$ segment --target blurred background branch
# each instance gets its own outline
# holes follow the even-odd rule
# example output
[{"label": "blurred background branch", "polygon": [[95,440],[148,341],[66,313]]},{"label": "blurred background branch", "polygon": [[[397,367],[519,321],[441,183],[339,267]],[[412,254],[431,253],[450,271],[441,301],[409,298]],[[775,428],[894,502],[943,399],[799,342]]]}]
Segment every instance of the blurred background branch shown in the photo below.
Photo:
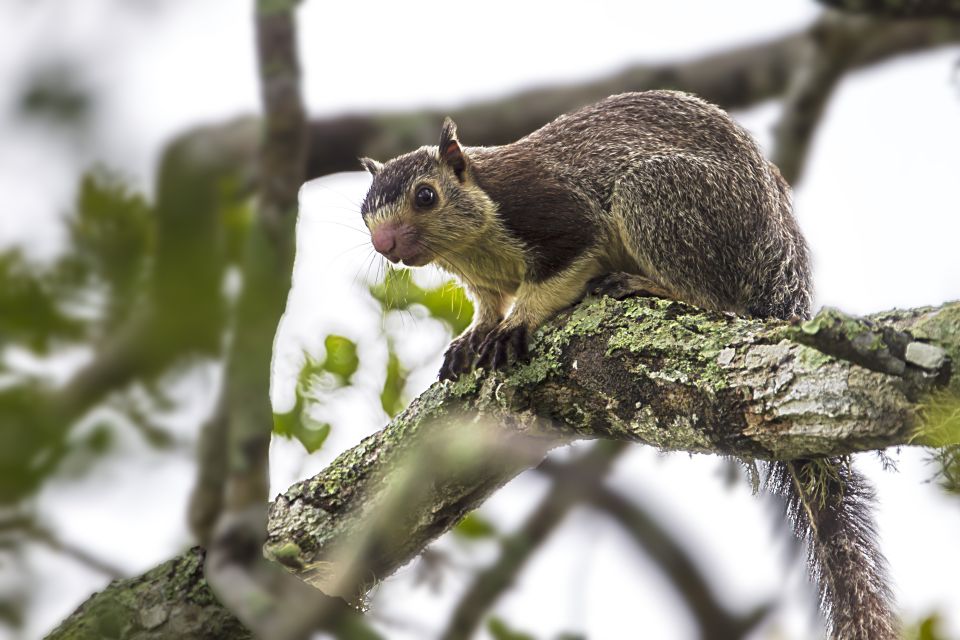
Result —
[{"label": "blurred background branch", "polygon": [[846,11],[901,18],[960,17],[960,7],[950,0],[818,0],[823,5]]}]

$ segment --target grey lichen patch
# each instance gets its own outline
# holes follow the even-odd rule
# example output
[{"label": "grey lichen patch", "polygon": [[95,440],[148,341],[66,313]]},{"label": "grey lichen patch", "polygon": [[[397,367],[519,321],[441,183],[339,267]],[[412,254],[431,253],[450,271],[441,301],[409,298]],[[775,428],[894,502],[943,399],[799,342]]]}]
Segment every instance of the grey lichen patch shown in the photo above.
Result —
[{"label": "grey lichen patch", "polygon": [[960,302],[954,302],[945,305],[941,308],[925,310],[909,328],[910,333],[916,337],[924,339],[931,342],[938,343],[949,350],[952,348],[955,352],[959,350],[958,337],[960,333]]},{"label": "grey lichen patch", "polygon": [[640,405],[628,422],[616,418],[615,414],[611,414],[612,433],[621,433],[627,438],[634,439],[665,451],[683,450],[692,451],[712,451],[712,442],[699,427],[699,417],[695,414],[688,415],[676,414],[666,425],[650,406]]},{"label": "grey lichen patch", "polygon": [[938,371],[944,363],[946,359],[946,351],[938,346],[914,341],[907,345],[905,357],[908,362],[929,371]]},{"label": "grey lichen patch", "polygon": [[155,605],[142,609],[139,613],[139,620],[140,624],[143,628],[148,630],[156,628],[165,622],[168,617],[168,611],[166,607],[159,605]]},{"label": "grey lichen patch", "polygon": [[[774,354],[770,359],[759,357],[750,384],[753,389],[754,412],[758,417],[744,433],[780,459],[842,453],[862,449],[867,443],[874,442],[879,446],[908,433],[913,417],[910,400],[892,382],[894,376],[851,365],[844,361],[831,358],[827,361],[803,351],[808,348],[798,345],[789,345],[785,354]],[[782,363],[774,368],[766,368],[759,364],[765,361]],[[870,401],[865,401],[864,393],[870,394]]]},{"label": "grey lichen patch", "polygon": [[627,301],[622,316],[613,324],[610,337],[607,342],[607,355],[611,356],[621,350],[640,355],[640,361],[635,365],[636,373],[671,382],[680,382],[715,391],[727,387],[727,375],[717,357],[743,336],[735,329],[738,320],[696,309],[673,301],[644,299]]},{"label": "grey lichen patch", "polygon": [[731,364],[733,360],[736,355],[736,351],[734,348],[726,347],[720,351],[717,357],[717,362],[720,366],[725,367]]},{"label": "grey lichen patch", "polygon": [[621,304],[611,298],[603,297],[595,299],[588,299],[575,307],[568,320],[555,333],[557,337],[569,339],[575,336],[586,337],[598,334],[609,320],[612,312]]},{"label": "grey lichen patch", "polygon": [[446,390],[446,392],[455,397],[462,398],[475,395],[479,388],[479,382],[482,372],[478,370],[475,370],[462,375],[455,381],[440,383],[440,387]]},{"label": "grey lichen patch", "polygon": [[952,368],[951,375],[947,385],[953,393],[960,394],[960,377],[957,370],[960,365],[960,301],[945,305],[939,309],[932,309],[921,315],[908,330],[914,336],[944,348],[950,361],[944,365]]},{"label": "grey lichen patch", "polygon": [[514,387],[540,384],[546,380],[552,375],[562,371],[560,360],[561,350],[554,345],[546,344],[539,350],[538,354],[528,362],[520,365],[511,370],[507,383]]}]

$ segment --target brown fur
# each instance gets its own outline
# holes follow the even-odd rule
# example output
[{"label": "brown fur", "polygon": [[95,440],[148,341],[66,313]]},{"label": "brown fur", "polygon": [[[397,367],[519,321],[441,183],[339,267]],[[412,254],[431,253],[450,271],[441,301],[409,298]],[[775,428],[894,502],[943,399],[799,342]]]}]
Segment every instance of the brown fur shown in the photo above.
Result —
[{"label": "brown fur", "polygon": [[[619,94],[561,117],[514,143],[492,148],[461,147],[453,121],[445,121],[438,147],[425,147],[382,164],[366,159],[361,162],[375,177],[361,210],[371,232],[385,222],[402,225],[403,238],[414,237],[424,253],[410,258],[416,265],[431,260],[461,280],[478,308],[473,324],[447,351],[440,378],[453,379],[474,367],[500,368],[525,355],[527,336],[551,316],[580,298],[589,282],[609,294],[628,295],[632,289],[675,298],[706,308],[780,319],[809,316],[812,299],[808,250],[792,214],[789,189],[776,167],[765,160],[753,139],[721,110],[695,97],[670,91]],[[842,462],[773,463],[770,486],[784,496],[800,535],[810,543],[812,564],[836,640],[888,640],[896,630],[881,553],[875,547],[861,479]],[[440,200],[427,211],[417,209],[412,197],[423,184],[435,189]],[[813,469],[834,469],[838,481],[817,480],[806,485],[793,480]],[[829,509],[815,502],[822,495],[829,495]]]}]

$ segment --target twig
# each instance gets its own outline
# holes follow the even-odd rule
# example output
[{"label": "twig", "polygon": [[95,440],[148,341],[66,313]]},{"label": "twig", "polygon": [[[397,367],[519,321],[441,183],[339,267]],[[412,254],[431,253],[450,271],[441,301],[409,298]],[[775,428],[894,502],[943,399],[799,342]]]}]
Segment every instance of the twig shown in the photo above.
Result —
[{"label": "twig", "polygon": [[71,543],[64,541],[51,530],[27,516],[21,517],[7,518],[0,522],[0,534],[17,533],[24,537],[24,541],[39,543],[96,571],[103,574],[112,579],[119,579],[128,574],[115,565]]},{"label": "twig", "polygon": [[[601,483],[592,483],[589,495],[585,497],[585,503],[616,521],[658,567],[677,592],[682,602],[689,608],[697,623],[702,639],[722,638],[732,640],[745,637],[772,611],[772,604],[767,603],[754,607],[749,613],[742,615],[731,614],[719,601],[709,583],[691,556],[653,516],[624,496]],[[554,478],[568,476],[568,470],[548,460],[537,469]]]},{"label": "twig", "polygon": [[557,467],[568,472],[553,475],[553,485],[550,491],[516,532],[502,539],[500,556],[496,562],[479,573],[457,604],[446,629],[441,638],[445,640],[468,640],[479,626],[483,617],[499,596],[510,587],[531,556],[566,517],[569,512],[602,483],[613,463],[626,448],[626,443],[599,443],[577,460]]}]

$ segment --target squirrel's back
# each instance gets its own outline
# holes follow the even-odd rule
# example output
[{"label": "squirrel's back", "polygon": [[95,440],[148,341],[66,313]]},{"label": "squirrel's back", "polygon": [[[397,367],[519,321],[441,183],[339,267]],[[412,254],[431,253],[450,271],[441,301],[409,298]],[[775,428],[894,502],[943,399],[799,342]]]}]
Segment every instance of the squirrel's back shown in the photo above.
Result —
[{"label": "squirrel's back", "polygon": [[808,316],[811,302],[809,260],[806,245],[792,215],[789,188],[775,167],[765,159],[755,141],[721,109],[691,95],[672,91],[652,91],[616,95],[557,119],[509,146],[471,150],[477,181],[498,205],[502,222],[535,254],[550,255],[557,269],[542,268],[544,278],[565,267],[591,246],[600,246],[610,271],[640,272],[687,301],[710,308],[783,318]]}]

